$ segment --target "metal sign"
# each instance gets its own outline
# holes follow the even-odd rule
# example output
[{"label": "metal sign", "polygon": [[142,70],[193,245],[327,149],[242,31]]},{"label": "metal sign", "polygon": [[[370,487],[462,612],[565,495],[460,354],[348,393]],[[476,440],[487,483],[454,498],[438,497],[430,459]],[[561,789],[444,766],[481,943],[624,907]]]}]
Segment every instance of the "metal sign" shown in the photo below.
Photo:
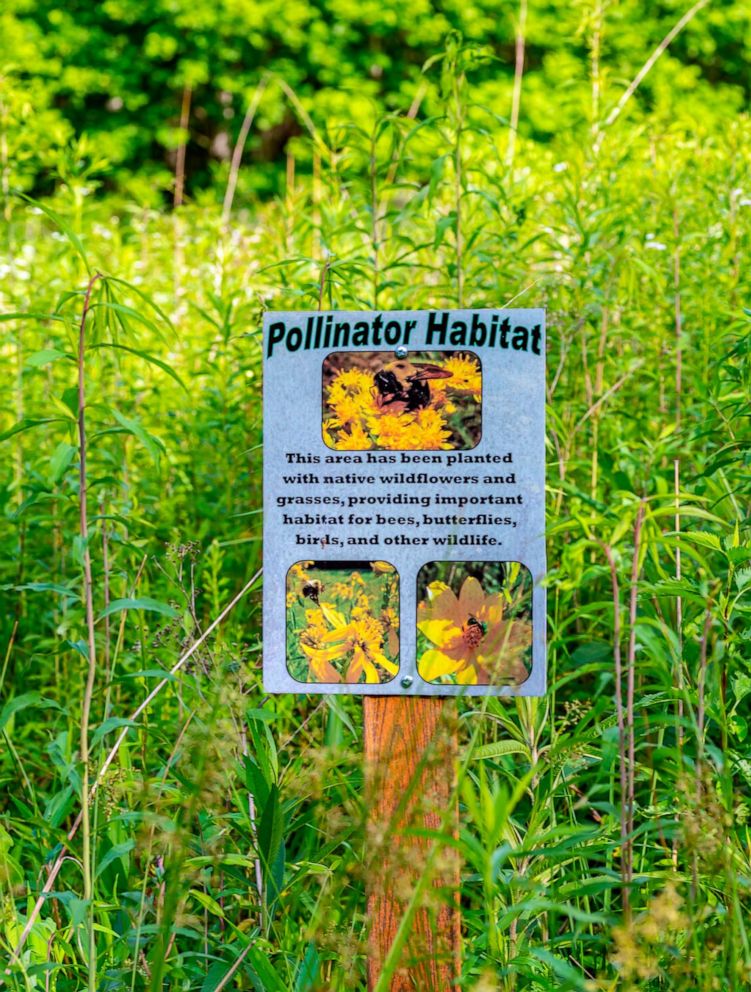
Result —
[{"label": "metal sign", "polygon": [[545,690],[544,479],[545,335],[543,310],[517,310],[267,313],[264,324],[264,685],[269,692],[399,695],[543,695]]}]

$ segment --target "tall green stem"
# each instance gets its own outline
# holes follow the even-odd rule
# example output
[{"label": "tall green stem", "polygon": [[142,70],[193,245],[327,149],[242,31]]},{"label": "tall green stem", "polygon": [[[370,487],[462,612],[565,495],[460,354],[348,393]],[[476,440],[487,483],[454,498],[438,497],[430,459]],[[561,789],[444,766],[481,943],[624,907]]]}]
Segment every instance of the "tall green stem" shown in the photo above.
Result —
[{"label": "tall green stem", "polygon": [[78,367],[78,428],[80,461],[79,478],[80,534],[82,544],[84,580],[84,599],[87,628],[88,658],[87,675],[81,715],[80,738],[80,752],[83,769],[82,800],[82,829],[84,898],[88,904],[89,919],[88,932],[88,992],[96,992],[96,952],[94,931],[93,878],[91,855],[91,842],[89,770],[89,723],[96,673],[96,658],[91,560],[88,541],[87,498],[87,459],[85,409],[85,331],[93,287],[101,275],[95,272],[87,285],[79,330]]}]

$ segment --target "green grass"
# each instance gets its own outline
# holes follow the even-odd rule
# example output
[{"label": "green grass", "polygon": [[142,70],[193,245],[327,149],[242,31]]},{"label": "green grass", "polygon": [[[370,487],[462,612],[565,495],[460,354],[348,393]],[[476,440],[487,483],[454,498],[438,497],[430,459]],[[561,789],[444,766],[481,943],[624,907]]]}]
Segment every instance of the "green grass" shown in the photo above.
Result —
[{"label": "green grass", "polygon": [[[518,138],[511,158],[506,124],[472,103],[473,91],[456,59],[446,70],[447,115],[438,119],[387,118],[373,129],[317,134],[315,177],[290,184],[282,198],[237,212],[226,227],[213,206],[190,205],[166,214],[63,187],[41,207],[10,196],[5,199],[0,476],[0,735],[0,959],[8,963],[28,922],[29,934],[3,977],[10,990],[340,990],[365,988],[367,836],[361,765],[361,704],[357,698],[265,697],[260,686],[261,316],[264,309],[534,305],[548,307],[549,694],[544,700],[463,702],[460,852],[462,856],[463,989],[744,990],[751,983],[749,787],[749,592],[751,588],[748,255],[751,226],[751,126],[747,118],[706,117],[687,128],[655,108],[593,129],[589,119],[543,143]],[[77,359],[84,292],[97,271],[85,324],[86,532],[82,533]],[[88,751],[89,817],[72,831],[85,805],[81,743]],[[612,80],[598,98],[609,110],[626,87]],[[54,866],[58,871],[38,912],[33,908]],[[210,626],[242,590],[244,595],[207,637]],[[89,673],[91,713],[81,727]]]}]

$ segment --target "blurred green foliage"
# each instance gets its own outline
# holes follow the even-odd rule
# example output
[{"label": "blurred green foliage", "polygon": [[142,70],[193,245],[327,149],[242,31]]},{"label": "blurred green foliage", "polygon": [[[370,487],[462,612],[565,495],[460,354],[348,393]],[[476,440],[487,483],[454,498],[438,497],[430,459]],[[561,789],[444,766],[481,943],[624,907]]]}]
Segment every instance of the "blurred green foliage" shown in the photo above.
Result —
[{"label": "blurred green foliage", "polygon": [[[422,77],[421,68],[453,30],[489,57],[473,76],[474,100],[507,118],[514,71],[514,37],[519,5],[509,0],[361,0],[291,0],[282,6],[272,0],[69,0],[6,0],[0,18],[0,63],[3,67],[0,125],[9,137],[4,162],[10,184],[43,192],[54,180],[59,156],[71,134],[87,133],[97,154],[110,160],[106,183],[154,204],[156,191],[170,186],[177,148],[186,143],[188,190],[194,194],[225,182],[229,157],[252,93],[266,74],[292,88],[318,128],[330,134],[354,120],[366,125],[386,111],[404,110],[418,98],[421,117],[441,111],[437,77]],[[599,64],[600,113],[609,109],[615,92],[634,76],[648,52],[662,40],[686,7],[678,0],[580,0],[570,3],[548,0],[530,5],[526,23],[526,70],[521,134],[542,141],[579,126],[599,111],[592,101],[591,59]],[[708,7],[677,38],[644,83],[632,110],[638,119],[650,112],[653,120],[693,122],[733,116],[750,96],[751,10],[746,0],[728,0]],[[283,90],[272,82],[263,96],[246,157],[265,166],[244,176],[245,194],[279,192],[287,147],[308,170],[311,152],[297,139],[303,129]],[[187,94],[190,112],[181,117]]]},{"label": "blurred green foliage", "polygon": [[[261,319],[264,309],[547,306],[548,318],[549,696],[461,705],[460,834],[464,937],[461,988],[488,991],[745,992],[751,981],[751,708],[751,270],[751,123],[745,110],[749,8],[739,3],[707,4],[659,59],[618,118],[606,123],[641,66],[687,8],[680,4],[592,3],[530,6],[518,142],[510,136],[515,8],[457,4],[440,14],[385,6],[268,8],[230,5],[49,5],[11,1],[2,17],[0,373],[0,977],[14,992],[147,989],[343,992],[364,987],[367,940],[364,888],[390,840],[367,831],[359,699],[265,696],[260,683],[260,606],[257,581],[217,630],[194,646],[261,565]],[[90,726],[92,896],[83,887],[81,717],[88,662],[84,559],[92,556],[96,667]],[[228,165],[207,150],[223,126],[231,148],[260,73],[272,70],[250,137],[233,212],[217,208],[227,191]],[[89,536],[81,537],[82,469],[76,365],[85,288],[97,270],[84,332]],[[176,210],[159,209],[173,188],[175,132],[189,84],[188,203]],[[634,707],[616,712],[616,659],[634,680]],[[619,774],[629,732],[634,737],[633,804]],[[266,136],[283,122],[294,135],[274,149]],[[474,47],[465,49],[446,26],[458,25]]]}]

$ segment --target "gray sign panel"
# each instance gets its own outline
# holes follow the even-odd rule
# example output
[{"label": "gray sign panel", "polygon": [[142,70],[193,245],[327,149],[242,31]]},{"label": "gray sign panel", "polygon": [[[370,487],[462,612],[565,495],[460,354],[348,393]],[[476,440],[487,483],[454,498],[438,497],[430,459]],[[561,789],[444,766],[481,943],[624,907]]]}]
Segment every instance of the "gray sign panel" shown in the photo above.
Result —
[{"label": "gray sign panel", "polygon": [[400,695],[543,695],[545,691],[545,490],[544,467],[545,349],[544,310],[425,311],[267,313],[264,324],[264,687],[270,692]]}]

